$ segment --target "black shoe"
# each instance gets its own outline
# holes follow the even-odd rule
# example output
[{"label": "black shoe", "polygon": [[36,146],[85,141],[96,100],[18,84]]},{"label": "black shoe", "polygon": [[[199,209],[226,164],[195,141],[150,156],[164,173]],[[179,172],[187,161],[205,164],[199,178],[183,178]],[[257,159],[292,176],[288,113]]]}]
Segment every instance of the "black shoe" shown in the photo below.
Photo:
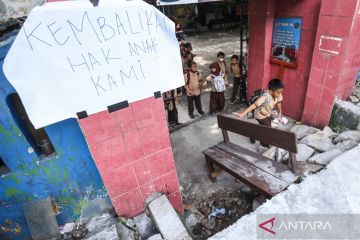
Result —
[{"label": "black shoe", "polygon": [[250,139],[250,142],[253,144],[255,144],[256,140],[254,139]]},{"label": "black shoe", "polygon": [[199,114],[203,116],[204,115],[205,115],[204,111],[200,111]]},{"label": "black shoe", "polygon": [[189,115],[191,119],[195,119],[195,116],[192,114]]}]

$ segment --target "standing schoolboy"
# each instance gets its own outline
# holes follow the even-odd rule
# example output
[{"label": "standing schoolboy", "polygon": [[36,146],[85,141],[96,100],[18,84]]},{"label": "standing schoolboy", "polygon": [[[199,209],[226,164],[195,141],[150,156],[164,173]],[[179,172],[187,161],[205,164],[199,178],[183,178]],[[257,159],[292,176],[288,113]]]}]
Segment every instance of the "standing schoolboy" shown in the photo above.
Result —
[{"label": "standing schoolboy", "polygon": [[227,82],[227,68],[225,58],[225,53],[221,51],[217,53],[217,57],[218,63],[222,72],[224,74],[224,78]]},{"label": "standing schoolboy", "polygon": [[215,113],[220,112],[224,109],[225,103],[225,99],[224,92],[226,89],[226,85],[228,85],[228,81],[224,78],[224,74],[219,65],[218,62],[213,62],[210,66],[211,73],[206,79],[207,81],[211,81],[212,85],[211,87],[210,102],[210,114],[217,114]]},{"label": "standing schoolboy", "polygon": [[236,55],[232,55],[230,69],[233,74],[233,90],[231,100],[231,104],[235,104],[237,100],[236,99],[237,93],[240,86],[240,101],[242,101],[242,97],[243,97],[241,84],[242,82],[241,73],[241,69],[238,62],[238,56]]},{"label": "standing schoolboy", "polygon": [[[271,121],[276,117],[280,118],[282,113],[282,108],[281,104],[283,100],[282,94],[284,89],[284,83],[279,79],[275,78],[268,82],[268,90],[263,93],[256,101],[242,112],[235,112],[233,113],[241,118],[254,110],[254,116],[260,125],[268,126],[271,127]],[[277,114],[272,110],[276,109],[278,112]],[[262,145],[267,147],[268,145],[261,143]]]},{"label": "standing schoolboy", "polygon": [[197,65],[194,61],[189,64],[189,71],[187,71],[184,75],[185,83],[185,87],[187,95],[188,107],[188,112],[191,119],[194,119],[195,117],[193,113],[194,111],[194,101],[197,110],[200,115],[204,115],[204,111],[202,109],[201,100],[201,96],[200,96],[202,88],[204,83],[201,81],[200,74],[197,70]]}]

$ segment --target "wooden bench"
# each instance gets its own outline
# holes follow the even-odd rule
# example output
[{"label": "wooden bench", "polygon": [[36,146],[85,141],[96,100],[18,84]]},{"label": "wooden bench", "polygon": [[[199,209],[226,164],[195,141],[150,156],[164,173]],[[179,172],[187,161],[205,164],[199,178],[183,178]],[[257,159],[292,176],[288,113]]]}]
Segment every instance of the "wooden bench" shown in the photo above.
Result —
[{"label": "wooden bench", "polygon": [[[299,176],[297,172],[296,156],[297,150],[297,141],[294,133],[256,124],[241,120],[236,117],[221,115],[217,115],[218,125],[222,130],[224,141],[203,151],[206,160],[210,178],[213,181],[217,181],[214,175],[215,169],[214,165],[224,170],[245,183],[255,188],[269,197],[273,196],[285,189],[292,183],[299,180]],[[228,131],[242,135],[289,151],[290,161],[290,166],[273,160],[262,155],[237,145],[231,143],[228,135]]]}]

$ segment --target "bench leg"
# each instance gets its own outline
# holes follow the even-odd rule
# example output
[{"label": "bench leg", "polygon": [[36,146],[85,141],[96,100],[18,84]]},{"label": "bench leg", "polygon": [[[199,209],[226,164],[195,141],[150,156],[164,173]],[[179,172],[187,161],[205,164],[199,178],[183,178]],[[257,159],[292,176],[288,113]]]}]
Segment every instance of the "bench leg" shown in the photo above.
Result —
[{"label": "bench leg", "polygon": [[212,161],[207,156],[206,158],[206,162],[209,173],[209,177],[212,182],[215,182],[216,181],[216,177],[213,177],[212,173],[216,170],[215,169]]}]

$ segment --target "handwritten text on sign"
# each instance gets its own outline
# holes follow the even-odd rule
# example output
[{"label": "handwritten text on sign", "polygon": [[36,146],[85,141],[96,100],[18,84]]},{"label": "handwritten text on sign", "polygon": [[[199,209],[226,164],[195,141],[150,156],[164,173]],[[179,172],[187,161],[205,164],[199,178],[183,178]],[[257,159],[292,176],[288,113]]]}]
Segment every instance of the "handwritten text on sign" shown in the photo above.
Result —
[{"label": "handwritten text on sign", "polygon": [[35,127],[42,127],[61,120],[76,116],[76,112],[87,110],[89,114],[104,110],[110,105],[126,100],[130,102],[152,96],[155,91],[165,91],[183,85],[181,63],[178,46],[174,33],[174,25],[168,18],[151,6],[141,1],[122,1],[119,3],[95,7],[86,2],[77,3],[65,2],[38,7],[33,10],[24,24],[5,60],[4,70],[7,77],[18,92],[24,104],[31,121]]}]

